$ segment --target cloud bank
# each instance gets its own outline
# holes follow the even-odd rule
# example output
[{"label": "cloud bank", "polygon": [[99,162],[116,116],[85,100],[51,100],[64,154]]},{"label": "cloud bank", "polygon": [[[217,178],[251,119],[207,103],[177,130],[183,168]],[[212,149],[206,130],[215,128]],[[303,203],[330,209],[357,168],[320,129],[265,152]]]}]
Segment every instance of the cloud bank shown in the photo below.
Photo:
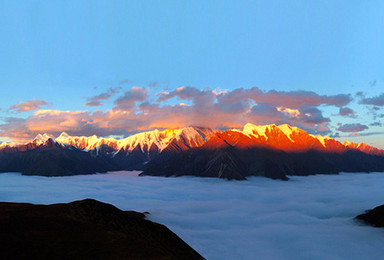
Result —
[{"label": "cloud bank", "polygon": [[302,177],[293,177],[288,183],[255,176],[248,181],[228,181],[219,179],[188,177],[171,178],[157,177],[138,177],[133,173],[121,172],[110,174],[51,178],[35,176],[23,176],[16,174],[0,174],[0,201],[41,203],[45,204],[71,201],[86,198],[92,198],[111,203],[124,210],[149,211],[151,220],[164,224],[177,234],[207,259],[338,259],[381,259],[384,252],[382,244],[384,237],[382,230],[354,222],[353,217],[369,209],[384,203],[382,195],[382,185],[384,178],[383,173],[360,174],[322,175]]},{"label": "cloud bank", "polygon": [[[200,89],[193,86],[185,86],[169,91],[155,91],[154,88],[134,86],[130,88],[126,87],[111,88],[106,91],[88,98],[84,105],[94,109],[67,111],[56,109],[40,109],[46,102],[42,100],[32,100],[16,105],[12,108],[18,111],[37,110],[32,114],[26,117],[8,117],[3,119],[4,123],[0,127],[0,136],[21,142],[28,140],[39,133],[45,132],[52,135],[58,135],[64,131],[72,135],[94,135],[105,136],[114,135],[127,136],[133,133],[146,130],[181,127],[192,125],[224,129],[240,127],[249,122],[262,125],[274,123],[279,124],[287,123],[304,129],[313,134],[331,134],[331,118],[325,116],[323,111],[325,107],[338,109],[340,117],[357,118],[355,111],[348,107],[353,99],[350,94],[320,95],[311,91],[281,91],[273,90],[265,91],[255,87],[247,89],[239,88],[232,90]],[[115,96],[110,108],[105,110],[95,109]],[[340,127],[338,131],[347,131],[347,128]],[[359,131],[367,129],[360,126]]]}]

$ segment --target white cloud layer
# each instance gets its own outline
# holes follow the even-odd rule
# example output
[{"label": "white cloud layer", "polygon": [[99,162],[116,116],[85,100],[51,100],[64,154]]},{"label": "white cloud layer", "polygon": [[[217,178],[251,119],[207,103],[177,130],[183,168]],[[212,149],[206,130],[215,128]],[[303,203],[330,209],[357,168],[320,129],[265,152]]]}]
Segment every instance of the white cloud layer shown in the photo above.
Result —
[{"label": "white cloud layer", "polygon": [[137,173],[127,172],[120,172],[111,174],[52,178],[33,176],[22,176],[18,174],[0,174],[0,201],[43,203],[67,202],[87,198],[92,198],[111,203],[124,210],[149,211],[151,220],[165,224],[205,257],[209,259],[381,259],[384,254],[384,234],[383,230],[362,225],[354,221],[353,217],[367,209],[383,204],[382,184],[384,180],[384,173],[362,174],[323,175],[303,177],[293,177],[288,183],[255,176],[248,181],[228,181],[219,179],[187,177],[175,178],[151,177],[137,177]]}]

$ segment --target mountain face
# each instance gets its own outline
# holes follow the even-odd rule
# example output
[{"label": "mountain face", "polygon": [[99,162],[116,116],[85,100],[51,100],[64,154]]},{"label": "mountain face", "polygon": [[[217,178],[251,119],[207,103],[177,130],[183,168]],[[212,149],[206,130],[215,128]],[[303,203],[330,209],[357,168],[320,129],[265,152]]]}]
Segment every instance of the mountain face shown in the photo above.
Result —
[{"label": "mountain face", "polygon": [[363,143],[359,144],[348,142],[341,143],[336,140],[326,136],[314,136],[301,129],[287,125],[273,125],[258,126],[251,124],[246,124],[242,130],[234,129],[223,131],[199,127],[188,127],[177,129],[157,130],[141,133],[119,140],[112,138],[108,138],[70,136],[65,133],[54,139],[47,134],[39,135],[30,142],[18,146],[0,145],[0,172],[21,172],[25,174],[32,174],[52,176],[81,174],[119,170],[145,170],[142,175],[149,175],[168,176],[191,175],[232,179],[244,179],[248,176],[264,176],[276,179],[287,179],[287,175],[304,175],[320,173],[332,174],[342,171],[352,172],[369,171],[384,171],[384,151]]},{"label": "mountain face", "polygon": [[122,211],[112,205],[89,199],[64,204],[38,205],[23,203],[16,203],[0,202],[0,259],[165,259],[205,259],[165,226],[147,220],[144,214],[132,211]]},{"label": "mountain face", "polygon": [[[288,180],[287,175],[297,175],[302,176],[314,174],[336,174],[340,172],[363,172],[384,171],[384,157],[365,153],[359,150],[346,148],[334,140],[325,142],[325,146],[320,146],[319,141],[310,136],[304,135],[312,146],[307,145],[306,150],[300,146],[298,150],[293,149],[295,144],[290,144],[280,149],[276,146],[277,140],[271,138],[271,131],[266,131],[267,137],[263,136],[264,141],[268,138],[271,145],[266,144],[266,142],[261,143],[259,137],[245,134],[239,131],[228,130],[223,132],[217,133],[201,147],[191,149],[182,152],[165,162],[157,162],[155,158],[141,175],[168,176],[174,176],[191,175],[205,177],[215,177],[242,180],[249,176],[262,176],[274,179]],[[273,133],[284,142],[288,137],[282,136],[280,131],[276,129]]]}]

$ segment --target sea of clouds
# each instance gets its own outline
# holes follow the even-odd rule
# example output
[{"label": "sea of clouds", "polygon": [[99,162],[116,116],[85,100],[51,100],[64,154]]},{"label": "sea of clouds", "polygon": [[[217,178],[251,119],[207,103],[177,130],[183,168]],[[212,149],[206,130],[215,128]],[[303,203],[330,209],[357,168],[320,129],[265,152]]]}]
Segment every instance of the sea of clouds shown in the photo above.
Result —
[{"label": "sea of clouds", "polygon": [[89,175],[66,177],[54,177],[24,176],[14,173],[0,174],[0,201],[37,203],[42,204],[65,202],[87,198],[92,198],[112,204],[124,210],[149,211],[151,220],[164,224],[205,257],[209,259],[382,259],[384,252],[384,229],[374,228],[357,222],[352,218],[368,209],[384,204],[384,173],[327,175],[322,175],[303,177],[293,177],[287,182],[258,177],[253,177],[246,181],[229,181],[211,178],[183,177],[175,178],[153,177],[137,177],[138,172],[116,172],[107,174]]}]

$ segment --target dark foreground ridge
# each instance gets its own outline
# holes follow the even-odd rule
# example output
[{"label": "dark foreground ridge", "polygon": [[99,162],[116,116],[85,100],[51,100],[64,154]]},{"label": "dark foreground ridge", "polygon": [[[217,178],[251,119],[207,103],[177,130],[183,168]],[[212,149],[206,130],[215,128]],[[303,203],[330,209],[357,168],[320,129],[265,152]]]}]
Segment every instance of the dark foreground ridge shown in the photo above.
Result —
[{"label": "dark foreground ridge", "polygon": [[370,210],[369,210],[365,213],[357,216],[356,219],[360,220],[366,223],[375,227],[384,227],[384,205],[382,205]]},{"label": "dark foreground ridge", "polygon": [[200,255],[165,226],[146,220],[144,214],[132,211],[122,211],[112,205],[90,199],[87,199],[66,204],[36,205],[24,203],[14,203],[0,202],[0,259],[204,259]]}]

